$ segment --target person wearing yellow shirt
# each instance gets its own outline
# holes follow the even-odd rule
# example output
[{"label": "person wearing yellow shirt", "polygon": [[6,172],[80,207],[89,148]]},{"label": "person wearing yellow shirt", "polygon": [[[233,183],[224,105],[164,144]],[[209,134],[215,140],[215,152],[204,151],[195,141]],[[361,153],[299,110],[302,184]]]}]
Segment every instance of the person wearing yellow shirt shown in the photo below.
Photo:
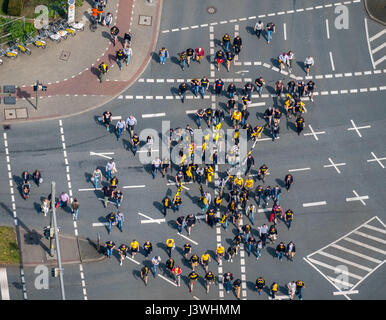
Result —
[{"label": "person wearing yellow shirt", "polygon": [[170,239],[172,238],[166,240],[167,252],[169,256],[170,258],[171,256],[172,251],[175,247],[175,243],[174,239]]},{"label": "person wearing yellow shirt", "polygon": [[233,128],[234,128],[238,127],[241,120],[242,115],[240,111],[236,108],[235,109],[232,115],[231,119],[233,122]]},{"label": "person wearing yellow shirt", "polygon": [[237,175],[234,180],[234,184],[239,187],[241,188],[242,187],[244,182],[243,178],[239,175]]},{"label": "person wearing yellow shirt", "polygon": [[218,264],[220,264],[220,262],[224,256],[225,254],[225,250],[224,245],[223,247],[220,243],[216,249],[216,253],[217,259]]},{"label": "person wearing yellow shirt", "polygon": [[211,259],[210,260],[210,256],[208,252],[207,252],[201,256],[201,263],[203,266],[206,272],[208,272],[208,265]]},{"label": "person wearing yellow shirt", "polygon": [[249,191],[253,189],[254,185],[254,180],[250,177],[249,177],[245,180],[244,184],[244,188],[248,191],[249,194]]},{"label": "person wearing yellow shirt", "polygon": [[135,255],[139,250],[139,245],[138,241],[136,241],[135,239],[131,242],[130,247],[132,257],[133,259]]}]

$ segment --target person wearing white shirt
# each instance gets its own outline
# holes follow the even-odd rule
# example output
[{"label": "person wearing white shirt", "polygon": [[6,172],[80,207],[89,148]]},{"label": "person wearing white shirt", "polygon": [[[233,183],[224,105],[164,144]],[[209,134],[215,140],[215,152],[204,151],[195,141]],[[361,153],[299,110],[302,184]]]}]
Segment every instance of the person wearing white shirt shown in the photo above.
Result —
[{"label": "person wearing white shirt", "polygon": [[255,31],[258,38],[259,40],[260,38],[261,33],[264,29],[264,23],[263,25],[262,21],[258,21],[255,25],[254,30]]},{"label": "person wearing white shirt", "polygon": [[292,281],[287,284],[288,291],[288,295],[289,295],[291,301],[293,299],[296,291],[296,285],[295,281]]},{"label": "person wearing white shirt", "polygon": [[132,55],[133,55],[133,51],[131,47],[129,45],[125,45],[123,49],[124,55],[124,60],[126,64],[126,66],[127,66],[129,62]]},{"label": "person wearing white shirt", "polygon": [[279,56],[279,60],[281,71],[283,71],[286,65],[289,66],[289,61],[288,57],[286,53],[284,53]]},{"label": "person wearing white shirt", "polygon": [[126,119],[126,129],[128,129],[130,133],[131,138],[132,137],[134,133],[134,128],[137,123],[137,122],[136,118],[132,115],[128,115],[130,116]]},{"label": "person wearing white shirt", "polygon": [[158,170],[161,170],[161,163],[162,163],[160,159],[158,158],[153,160],[152,161],[152,173],[153,179],[154,179]]},{"label": "person wearing white shirt", "polygon": [[107,164],[105,169],[106,171],[108,180],[112,179],[111,178],[111,174],[113,170],[114,172],[116,169],[115,163],[113,159],[111,159]]},{"label": "person wearing white shirt", "polygon": [[314,65],[314,61],[313,57],[309,56],[305,59],[304,63],[307,75],[308,76],[309,76],[310,68],[310,67]]}]

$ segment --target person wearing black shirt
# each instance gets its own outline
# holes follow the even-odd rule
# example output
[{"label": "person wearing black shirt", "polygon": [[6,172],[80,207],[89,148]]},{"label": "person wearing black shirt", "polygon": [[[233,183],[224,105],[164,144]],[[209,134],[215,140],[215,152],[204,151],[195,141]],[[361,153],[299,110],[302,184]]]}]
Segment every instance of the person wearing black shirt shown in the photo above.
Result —
[{"label": "person wearing black shirt", "polygon": [[132,139],[132,150],[135,157],[140,141],[138,136],[135,132]]},{"label": "person wearing black shirt", "polygon": [[188,48],[186,51],[187,61],[188,68],[190,65],[191,59],[193,58],[194,54],[194,50],[192,48]]},{"label": "person wearing black shirt", "polygon": [[206,89],[207,91],[209,87],[209,82],[206,76],[205,76],[201,79],[200,86],[200,92],[203,99],[204,97]]},{"label": "person wearing black shirt", "polygon": [[233,45],[235,52],[236,55],[239,55],[240,52],[242,47],[242,40],[240,36],[238,35],[234,38]]},{"label": "person wearing black shirt", "polygon": [[217,66],[217,70],[219,70],[219,65],[223,63],[224,55],[224,54],[220,49],[218,52],[217,50],[215,57]]},{"label": "person wearing black shirt", "polygon": [[110,123],[112,122],[112,115],[110,111],[108,110],[104,112],[102,116],[102,121],[106,126],[107,131],[109,131],[110,127]]},{"label": "person wearing black shirt", "polygon": [[262,93],[263,86],[265,85],[265,82],[263,78],[261,77],[260,77],[256,79],[255,82],[257,89],[257,91],[260,97],[261,97]]},{"label": "person wearing black shirt", "polygon": [[184,103],[185,98],[186,96],[187,86],[185,82],[184,82],[179,85],[179,94],[181,98],[182,103]]},{"label": "person wearing black shirt", "polygon": [[293,95],[295,91],[295,87],[296,85],[294,81],[292,80],[288,82],[286,88],[287,92],[291,94],[292,95]]},{"label": "person wearing black shirt", "polygon": [[226,55],[227,69],[228,73],[230,70],[231,61],[234,59],[234,54],[230,51],[226,51]]},{"label": "person wearing black shirt", "polygon": [[293,180],[293,176],[291,174],[287,174],[285,177],[285,182],[287,191],[289,191],[291,184],[292,186]]},{"label": "person wearing black shirt", "polygon": [[233,96],[228,100],[227,107],[229,115],[230,113],[231,115],[231,110],[233,110],[235,108],[236,104],[236,102]]},{"label": "person wearing black shirt", "polygon": [[298,81],[297,88],[298,93],[298,97],[300,98],[304,95],[305,87],[305,82],[303,81]]},{"label": "person wearing black shirt", "polygon": [[[227,92],[229,96],[229,98],[233,98],[234,97],[237,90],[235,85],[234,83],[230,83],[227,89]],[[232,107],[233,109],[233,106]]]},{"label": "person wearing black shirt", "polygon": [[296,122],[297,132],[299,136],[301,132],[304,128],[305,123],[304,119],[301,115],[297,117]]},{"label": "person wearing black shirt", "polygon": [[309,96],[311,101],[313,101],[314,92],[315,84],[311,79],[307,84],[306,91],[308,95]]},{"label": "person wearing black shirt", "polygon": [[220,77],[219,79],[215,81],[214,86],[214,88],[216,95],[221,95],[222,91],[224,88],[224,83]]}]

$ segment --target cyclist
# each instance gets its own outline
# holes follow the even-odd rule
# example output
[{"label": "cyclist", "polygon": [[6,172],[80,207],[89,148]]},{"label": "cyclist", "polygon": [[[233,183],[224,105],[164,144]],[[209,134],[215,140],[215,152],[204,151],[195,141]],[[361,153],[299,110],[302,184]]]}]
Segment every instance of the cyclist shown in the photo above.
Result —
[{"label": "cyclist", "polygon": [[309,56],[307,56],[304,62],[306,73],[308,77],[310,72],[310,67],[313,66],[314,66],[314,61],[313,57]]},{"label": "cyclist", "polygon": [[102,79],[104,75],[108,72],[108,66],[103,62],[100,63],[98,68],[100,72],[99,75],[99,79],[101,83],[102,81]]},{"label": "cyclist", "polygon": [[118,37],[119,32],[119,28],[118,27],[114,25],[110,30],[111,37],[112,39],[113,44],[114,42],[114,48]]}]

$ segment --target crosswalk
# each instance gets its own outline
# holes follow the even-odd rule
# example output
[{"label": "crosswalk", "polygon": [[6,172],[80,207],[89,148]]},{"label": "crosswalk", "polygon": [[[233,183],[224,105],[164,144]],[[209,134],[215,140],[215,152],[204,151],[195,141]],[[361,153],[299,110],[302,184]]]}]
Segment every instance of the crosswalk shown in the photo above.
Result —
[{"label": "crosswalk", "polygon": [[339,239],[316,251],[303,258],[307,262],[337,289],[339,294],[345,295],[348,300],[348,294],[358,293],[356,289],[367,277],[378,269],[386,260],[386,225],[376,216],[375,216]]},{"label": "crosswalk", "polygon": [[369,50],[370,55],[374,70],[375,69],[383,62],[386,61],[386,30],[385,28],[375,34],[371,35],[369,34],[368,29],[367,19],[365,17],[365,26],[367,39]]}]

